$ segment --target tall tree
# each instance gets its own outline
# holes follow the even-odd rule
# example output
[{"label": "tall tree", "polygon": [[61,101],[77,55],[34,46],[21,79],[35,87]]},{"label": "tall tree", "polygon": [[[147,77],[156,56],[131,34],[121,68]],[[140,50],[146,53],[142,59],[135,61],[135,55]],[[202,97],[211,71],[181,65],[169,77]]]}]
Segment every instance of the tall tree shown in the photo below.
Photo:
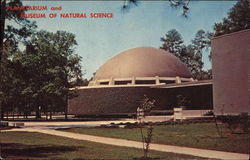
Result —
[{"label": "tall tree", "polygon": [[223,21],[219,23],[215,23],[214,28],[215,32],[215,36],[217,36],[234,32],[239,31],[246,29],[250,29],[250,1],[248,0],[239,0],[230,10],[227,17],[223,19]]},{"label": "tall tree", "polygon": [[177,30],[173,29],[169,31],[168,31],[164,38],[160,38],[163,43],[163,44],[160,48],[169,52],[173,54],[177,57],[184,63],[186,64],[191,73],[194,78],[199,79],[211,79],[211,76],[207,76],[209,75],[202,69],[203,67],[203,63],[202,59],[203,51],[205,48],[209,48],[210,45],[211,33],[200,30],[196,33],[195,38],[193,39],[191,44],[186,46],[183,41],[181,34],[177,31]]},{"label": "tall tree", "polygon": [[[25,18],[22,18],[20,15],[24,13],[27,10],[18,10],[6,9],[9,7],[19,7],[23,6],[22,2],[19,0],[14,0],[8,1],[6,4],[6,0],[2,0],[1,3],[1,10],[0,14],[1,18],[0,22],[1,26],[0,29],[1,33],[0,40],[0,46],[1,50],[0,61],[3,54],[4,48],[9,48],[8,52],[13,53],[17,51],[18,49],[18,44],[21,43],[26,43],[27,41],[27,37],[31,36],[32,32],[33,33],[37,26],[36,26],[35,22],[30,21]],[[12,23],[8,23],[6,26],[6,22],[10,22]],[[15,26],[12,24],[16,24]]]},{"label": "tall tree", "polygon": [[[7,69],[6,67],[8,59],[9,56],[14,54],[14,53],[18,52],[18,46],[21,42],[25,44],[27,42],[27,38],[33,33],[35,28],[37,27],[34,22],[32,22],[24,18],[22,18],[19,16],[25,12],[25,10],[15,10],[5,9],[10,6],[15,6],[19,7],[23,5],[21,1],[19,0],[5,1],[7,0],[1,0],[0,21],[0,113],[1,117],[0,115],[1,120],[3,118],[2,109],[2,103],[4,100],[5,95],[9,94],[4,92],[3,84],[4,85],[3,81],[7,81],[8,75]],[[6,22],[11,22],[13,23],[8,23],[6,26]],[[16,24],[15,26],[9,24]]]},{"label": "tall tree", "polygon": [[172,30],[169,30],[165,36],[166,37],[162,37],[161,40],[163,43],[163,44],[160,48],[164,50],[168,51],[176,56],[181,59],[182,58],[181,53],[183,48],[185,47],[183,43],[183,40],[180,33],[175,29],[170,29]]},{"label": "tall tree", "polygon": [[[75,38],[73,34],[63,31],[58,31],[55,33],[44,31],[40,31],[35,34],[31,39],[30,43],[26,47],[25,53],[15,59],[15,61],[19,61],[22,65],[22,71],[24,76],[25,87],[22,91],[22,95],[25,97],[31,97],[26,105],[35,106],[36,113],[37,119],[40,115],[41,110],[50,112],[58,110],[62,111],[62,109],[67,113],[67,102],[68,98],[72,97],[73,91],[69,90],[69,89],[74,81],[79,81],[82,77],[81,64],[80,66],[81,57],[74,53],[74,49],[77,44]],[[63,106],[63,108],[59,108]]]},{"label": "tall tree", "polygon": [[201,51],[205,48],[207,49],[211,47],[211,40],[213,36],[213,34],[209,32],[205,32],[205,31],[201,29],[202,30],[198,30],[196,34],[194,39],[192,40],[192,44],[197,48],[195,49],[199,52],[203,52]]},{"label": "tall tree", "polygon": [[[213,33],[209,32],[205,32],[204,30],[198,30],[196,34],[194,39],[191,41],[192,43],[191,45],[193,46],[195,53],[197,59],[199,59],[198,62],[199,62],[197,68],[199,68],[199,69],[196,74],[198,76],[195,78],[200,79],[212,79],[212,70],[210,69],[206,71],[201,68],[203,68],[203,64],[202,59],[204,55],[204,53],[209,53],[208,57],[211,62],[211,40],[213,36]],[[208,52],[205,52],[206,51]]]}]

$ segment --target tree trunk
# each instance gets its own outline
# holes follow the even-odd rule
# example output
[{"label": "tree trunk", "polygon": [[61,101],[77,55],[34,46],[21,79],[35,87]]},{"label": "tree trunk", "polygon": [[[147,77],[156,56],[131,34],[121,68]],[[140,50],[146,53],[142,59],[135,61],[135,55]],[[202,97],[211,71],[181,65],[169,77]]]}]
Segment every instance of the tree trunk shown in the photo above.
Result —
[{"label": "tree trunk", "polygon": [[2,7],[0,11],[0,18],[1,16],[0,23],[0,52],[1,50],[0,59],[0,63],[1,61],[3,49],[3,43],[4,35],[5,21],[6,9],[5,11],[6,5],[6,0],[3,0],[1,3],[1,7]]},{"label": "tree trunk", "polygon": [[65,120],[69,119],[68,118],[68,113],[69,112],[65,111]]},{"label": "tree trunk", "polygon": [[[2,71],[2,63],[3,47],[4,34],[5,22],[5,17],[6,13],[5,12],[6,4],[6,0],[2,0],[4,1],[1,1],[1,6],[2,8],[0,10],[0,89],[2,92],[2,74],[3,76]],[[3,106],[2,101],[2,100],[0,97],[0,120],[3,120],[4,118],[4,116],[2,112],[3,112],[2,109],[3,111],[2,104]]]},{"label": "tree trunk", "polygon": [[50,120],[52,120],[52,111],[50,109]]},{"label": "tree trunk", "polygon": [[65,120],[69,119],[68,118],[68,99],[66,97],[65,108],[65,113],[64,111],[65,115]]},{"label": "tree trunk", "polygon": [[41,118],[40,111],[40,107],[41,106],[37,105],[36,110],[36,119]]},{"label": "tree trunk", "polygon": [[[0,120],[4,120],[4,111],[2,110],[2,106],[0,103],[0,112],[1,116],[0,114]],[[1,99],[0,102],[1,103]]]},{"label": "tree trunk", "polygon": [[[0,113],[1,115],[0,116],[0,120],[4,120],[4,111],[2,106],[4,105],[0,105],[0,111],[1,109]],[[1,102],[0,101],[0,103],[1,103]]]}]

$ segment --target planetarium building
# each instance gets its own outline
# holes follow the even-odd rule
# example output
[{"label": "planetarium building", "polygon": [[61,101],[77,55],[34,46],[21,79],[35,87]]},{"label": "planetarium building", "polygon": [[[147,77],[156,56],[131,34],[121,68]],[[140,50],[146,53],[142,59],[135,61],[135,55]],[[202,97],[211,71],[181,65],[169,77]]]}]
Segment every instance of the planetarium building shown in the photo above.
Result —
[{"label": "planetarium building", "polygon": [[69,114],[82,115],[127,115],[135,113],[137,108],[145,95],[151,99],[156,100],[156,108],[153,110],[162,111],[172,110],[174,107],[178,107],[180,99],[177,98],[182,96],[185,100],[185,105],[186,109],[212,109],[212,81],[198,81],[192,78],[192,76],[185,64],[172,54],[160,49],[149,47],[140,47],[126,50],[118,54],[110,59],[99,68],[94,76],[87,86],[83,87],[77,87],[76,89],[78,96],[70,100],[68,104],[68,110]]}]

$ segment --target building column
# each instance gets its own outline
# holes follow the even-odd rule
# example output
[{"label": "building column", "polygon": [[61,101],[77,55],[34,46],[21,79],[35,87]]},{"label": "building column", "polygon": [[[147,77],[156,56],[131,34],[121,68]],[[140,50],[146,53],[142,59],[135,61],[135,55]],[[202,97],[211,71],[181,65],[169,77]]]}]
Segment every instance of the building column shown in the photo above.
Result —
[{"label": "building column", "polygon": [[176,81],[175,79],[176,83],[180,84],[178,83],[181,83],[181,80],[179,76],[176,76]]},{"label": "building column", "polygon": [[109,85],[114,85],[114,80],[112,76],[109,81]]},{"label": "building column", "polygon": [[159,76],[155,76],[155,81],[156,85],[160,85],[160,81]]},{"label": "building column", "polygon": [[95,80],[94,81],[94,86],[100,85],[99,81],[97,79]]},{"label": "building column", "polygon": [[133,75],[131,83],[133,85],[137,84],[135,82],[135,77]]}]

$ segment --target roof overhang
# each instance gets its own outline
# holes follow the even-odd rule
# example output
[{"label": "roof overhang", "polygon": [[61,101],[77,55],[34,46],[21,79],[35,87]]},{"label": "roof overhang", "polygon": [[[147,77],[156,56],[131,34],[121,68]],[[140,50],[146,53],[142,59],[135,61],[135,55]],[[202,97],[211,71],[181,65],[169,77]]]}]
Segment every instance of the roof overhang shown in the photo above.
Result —
[{"label": "roof overhang", "polygon": [[185,82],[180,83],[166,84],[154,85],[156,84],[144,85],[108,85],[92,86],[79,86],[74,88],[70,88],[70,90],[80,89],[84,89],[99,88],[113,88],[130,87],[141,87],[158,88],[170,88],[187,87],[199,86],[206,85],[212,85],[212,80],[200,80],[202,81]]},{"label": "roof overhang", "polygon": [[167,84],[165,85],[151,86],[151,88],[171,88],[186,87],[200,86],[205,85],[212,85],[213,81],[212,83],[212,80],[201,80],[201,81],[185,82],[181,83]]}]

